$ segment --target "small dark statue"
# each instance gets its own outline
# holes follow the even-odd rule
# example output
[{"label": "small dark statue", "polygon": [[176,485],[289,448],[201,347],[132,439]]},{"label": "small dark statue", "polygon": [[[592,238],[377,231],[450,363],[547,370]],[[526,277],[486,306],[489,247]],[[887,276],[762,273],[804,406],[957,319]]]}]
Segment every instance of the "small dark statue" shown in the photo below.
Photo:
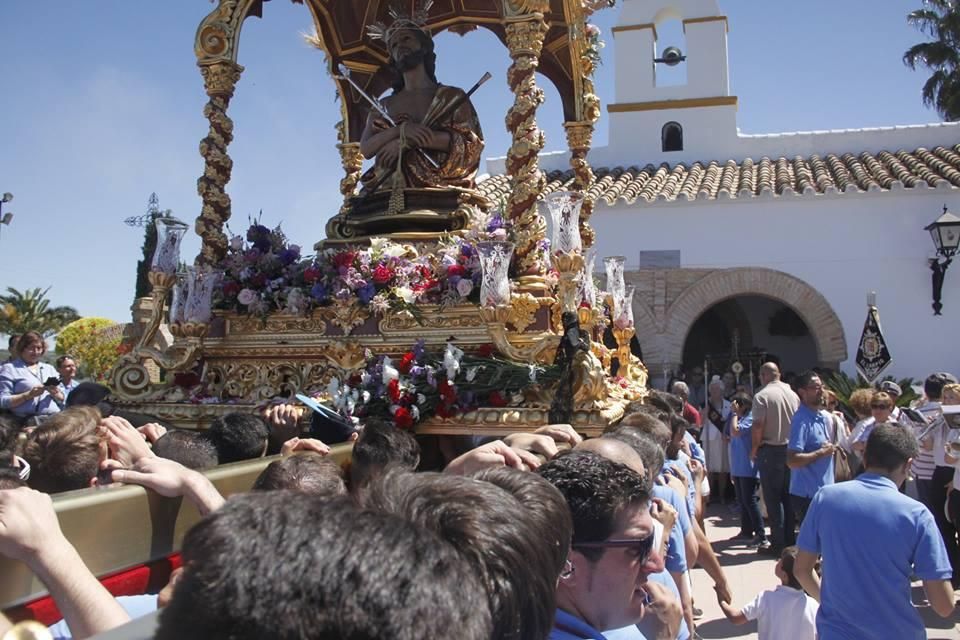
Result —
[{"label": "small dark statue", "polygon": [[560,368],[560,377],[549,412],[549,419],[552,424],[570,423],[573,416],[576,389],[577,375],[575,368],[578,359],[577,355],[581,352],[590,353],[590,340],[588,334],[581,332],[577,312],[564,312],[561,317],[564,333],[557,350],[554,364]]}]

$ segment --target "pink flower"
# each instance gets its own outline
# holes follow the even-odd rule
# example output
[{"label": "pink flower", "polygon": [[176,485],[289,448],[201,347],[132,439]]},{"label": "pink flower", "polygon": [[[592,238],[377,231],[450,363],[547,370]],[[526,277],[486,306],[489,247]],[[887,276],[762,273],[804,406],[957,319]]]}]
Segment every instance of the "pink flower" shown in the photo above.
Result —
[{"label": "pink flower", "polygon": [[257,299],[257,295],[254,291],[245,288],[240,291],[237,297],[238,302],[243,305],[247,306],[253,303]]}]

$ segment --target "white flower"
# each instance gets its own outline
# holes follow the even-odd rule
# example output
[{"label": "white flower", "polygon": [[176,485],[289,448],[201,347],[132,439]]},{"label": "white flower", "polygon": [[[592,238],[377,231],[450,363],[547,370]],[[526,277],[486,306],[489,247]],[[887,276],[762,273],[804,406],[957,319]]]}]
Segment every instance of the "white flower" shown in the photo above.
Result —
[{"label": "white flower", "polygon": [[420,412],[419,408],[415,405],[410,407],[411,416],[414,422],[420,421]]},{"label": "white flower", "polygon": [[367,371],[363,371],[361,375],[361,385],[365,387],[369,385],[371,381],[372,377],[370,375]]},{"label": "white flower", "polygon": [[398,380],[400,376],[399,371],[393,366],[390,357],[384,357],[383,363],[382,384],[388,384],[393,380]]},{"label": "white flower", "polygon": [[401,245],[394,243],[390,242],[384,246],[384,255],[391,258],[399,258],[404,256],[407,252],[407,248]]},{"label": "white flower", "polygon": [[456,347],[452,343],[448,343],[444,354],[443,365],[446,372],[447,380],[452,382],[460,370],[460,361],[464,352]]},{"label": "white flower", "polygon": [[252,304],[257,298],[257,294],[253,291],[244,287],[239,293],[237,297],[239,303],[248,306]]},{"label": "white flower", "polygon": [[470,294],[473,288],[473,283],[471,279],[467,278],[462,278],[457,284],[456,288],[459,295],[465,298]]},{"label": "white flower", "polygon": [[383,314],[390,310],[390,305],[385,294],[381,293],[376,295],[372,298],[369,306],[372,312],[379,314]]},{"label": "white flower", "polygon": [[418,393],[416,397],[417,397],[417,403],[420,404],[424,404],[427,400],[425,395],[421,393]]},{"label": "white flower", "polygon": [[306,299],[301,290],[297,289],[290,289],[287,296],[286,309],[290,314],[297,315],[303,313],[306,309]]},{"label": "white flower", "polygon": [[498,228],[491,232],[491,238],[496,241],[503,241],[507,240],[507,230],[503,228]]},{"label": "white flower", "polygon": [[473,382],[480,370],[482,370],[484,366],[475,366],[467,369],[466,374],[466,378],[467,382]]},{"label": "white flower", "polygon": [[333,377],[330,381],[327,386],[327,391],[328,395],[332,398],[337,398],[340,393],[340,379]]},{"label": "white flower", "polygon": [[385,238],[381,237],[370,238],[370,248],[372,253],[377,253],[383,251],[390,241]]},{"label": "white flower", "polygon": [[408,304],[412,304],[416,299],[416,295],[414,291],[409,287],[404,286],[402,287],[397,287],[395,290],[396,295],[401,298],[404,302]]},{"label": "white flower", "polygon": [[235,251],[241,250],[243,246],[243,239],[239,236],[233,236],[230,241],[230,248]]},{"label": "white flower", "polygon": [[529,379],[531,383],[536,383],[537,379],[538,367],[535,365],[532,364],[528,365],[529,369]]},{"label": "white flower", "polygon": [[368,390],[364,390],[361,395],[362,403],[365,404],[369,403],[369,402],[371,398],[371,394]]}]

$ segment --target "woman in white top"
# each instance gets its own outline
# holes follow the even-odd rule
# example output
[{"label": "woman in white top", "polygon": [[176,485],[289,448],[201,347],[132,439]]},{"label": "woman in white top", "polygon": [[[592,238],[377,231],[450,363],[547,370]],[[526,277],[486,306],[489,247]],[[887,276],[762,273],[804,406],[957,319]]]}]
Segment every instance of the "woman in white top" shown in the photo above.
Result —
[{"label": "woman in white top", "polygon": [[731,403],[724,398],[724,385],[719,376],[713,376],[708,388],[708,400],[705,409],[701,437],[706,460],[706,468],[710,475],[709,484],[713,489],[712,494],[718,497],[721,503],[725,503],[726,488],[730,482],[729,477],[730,467],[728,443],[729,439],[724,433],[725,426],[731,412]]}]

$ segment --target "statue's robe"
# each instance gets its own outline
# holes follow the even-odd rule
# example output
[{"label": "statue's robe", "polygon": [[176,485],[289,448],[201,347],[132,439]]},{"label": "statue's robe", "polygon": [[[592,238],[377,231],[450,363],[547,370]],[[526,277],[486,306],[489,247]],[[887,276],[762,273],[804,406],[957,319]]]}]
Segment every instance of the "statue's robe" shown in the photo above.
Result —
[{"label": "statue's robe", "polygon": [[[418,150],[413,148],[404,149],[402,159],[402,188],[456,188],[474,189],[484,144],[479,119],[475,110],[468,98],[451,115],[443,116],[449,105],[463,96],[465,92],[460,88],[439,85],[422,123],[433,130],[449,132],[451,141],[448,151],[427,150],[428,154],[439,164],[439,168],[432,167]],[[377,191],[391,191],[396,187],[394,175],[397,163],[387,166],[378,156],[374,165],[361,177],[362,195],[374,185]],[[407,114],[395,114],[391,112],[391,117],[399,124],[408,118]],[[378,117],[374,124],[380,129],[390,125]],[[438,117],[443,117],[443,122],[437,122]]]}]

